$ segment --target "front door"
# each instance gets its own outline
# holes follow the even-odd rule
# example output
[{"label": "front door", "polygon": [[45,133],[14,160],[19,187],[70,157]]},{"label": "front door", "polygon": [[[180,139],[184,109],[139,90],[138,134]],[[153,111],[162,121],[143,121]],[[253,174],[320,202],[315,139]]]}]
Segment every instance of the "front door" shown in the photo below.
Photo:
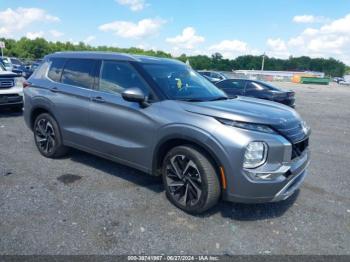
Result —
[{"label": "front door", "polygon": [[148,95],[150,89],[147,84],[130,63],[121,61],[102,61],[99,80],[93,93],[91,99],[90,128],[93,135],[93,140],[91,145],[95,151],[111,156],[134,166],[142,168],[149,165],[149,162],[152,156],[148,153],[150,148],[154,141],[154,137],[157,128],[157,124],[154,116],[158,114],[156,107],[151,105],[145,108],[140,107],[139,103],[126,101],[122,98],[121,94],[126,88],[137,87],[141,89]]}]

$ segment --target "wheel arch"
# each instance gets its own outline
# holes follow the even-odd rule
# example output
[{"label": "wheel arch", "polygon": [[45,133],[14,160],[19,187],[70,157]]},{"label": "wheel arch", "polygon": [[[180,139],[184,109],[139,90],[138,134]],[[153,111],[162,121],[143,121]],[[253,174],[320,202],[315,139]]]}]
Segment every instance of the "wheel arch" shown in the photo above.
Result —
[{"label": "wheel arch", "polygon": [[152,174],[156,176],[161,176],[161,168],[163,160],[167,152],[171,149],[177,146],[184,145],[189,145],[197,148],[201,150],[208,158],[212,163],[215,169],[221,183],[223,182],[220,176],[220,167],[222,167],[222,163],[220,159],[216,153],[215,154],[215,149],[210,146],[206,143],[207,139],[203,140],[199,136],[195,137],[191,136],[177,135],[173,134],[163,138],[157,145],[154,151],[153,157],[152,168]]}]

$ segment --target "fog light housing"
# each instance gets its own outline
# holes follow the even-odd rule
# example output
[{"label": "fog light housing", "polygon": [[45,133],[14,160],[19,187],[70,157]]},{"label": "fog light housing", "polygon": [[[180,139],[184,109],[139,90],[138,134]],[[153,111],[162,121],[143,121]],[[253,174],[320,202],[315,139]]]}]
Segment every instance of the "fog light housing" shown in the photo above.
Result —
[{"label": "fog light housing", "polygon": [[260,166],[266,162],[268,148],[267,143],[263,142],[253,141],[255,142],[251,142],[247,145],[244,157],[243,167],[246,168],[256,168]]}]

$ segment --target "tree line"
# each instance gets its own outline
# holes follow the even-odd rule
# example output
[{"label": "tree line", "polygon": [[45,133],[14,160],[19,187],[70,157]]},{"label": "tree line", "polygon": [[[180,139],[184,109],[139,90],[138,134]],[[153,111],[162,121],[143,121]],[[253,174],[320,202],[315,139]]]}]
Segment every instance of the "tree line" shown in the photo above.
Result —
[{"label": "tree line", "polygon": [[[19,40],[0,38],[0,41],[4,41],[6,45],[6,49],[4,51],[4,55],[9,56],[13,56],[25,59],[39,59],[50,53],[61,51],[105,51],[118,52],[147,55],[161,57],[172,58],[172,55],[163,51],[145,50],[136,47],[126,48],[122,48],[106,46],[100,46],[94,47],[81,42],[77,44],[69,42],[51,42],[41,38],[37,38],[33,40],[24,37]],[[306,71],[318,71],[323,72],[328,76],[334,77],[343,75],[350,70],[344,63],[333,58],[311,58],[307,56],[295,57],[290,57],[287,59],[282,59],[265,56],[264,70],[271,70]],[[175,58],[184,62],[188,61],[195,70],[217,70],[221,71],[244,70],[260,70],[262,63],[262,56],[245,55],[237,57],[234,59],[225,59],[220,53],[216,53],[211,56],[202,55],[188,56],[185,54]]]}]

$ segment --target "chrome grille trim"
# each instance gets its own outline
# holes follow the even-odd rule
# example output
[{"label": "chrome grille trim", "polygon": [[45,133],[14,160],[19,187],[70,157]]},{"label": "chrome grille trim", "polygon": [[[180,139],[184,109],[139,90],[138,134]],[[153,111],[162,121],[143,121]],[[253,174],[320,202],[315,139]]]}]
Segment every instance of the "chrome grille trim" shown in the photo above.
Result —
[{"label": "chrome grille trim", "polygon": [[8,78],[0,78],[0,88],[10,88],[14,86],[14,79]]}]

